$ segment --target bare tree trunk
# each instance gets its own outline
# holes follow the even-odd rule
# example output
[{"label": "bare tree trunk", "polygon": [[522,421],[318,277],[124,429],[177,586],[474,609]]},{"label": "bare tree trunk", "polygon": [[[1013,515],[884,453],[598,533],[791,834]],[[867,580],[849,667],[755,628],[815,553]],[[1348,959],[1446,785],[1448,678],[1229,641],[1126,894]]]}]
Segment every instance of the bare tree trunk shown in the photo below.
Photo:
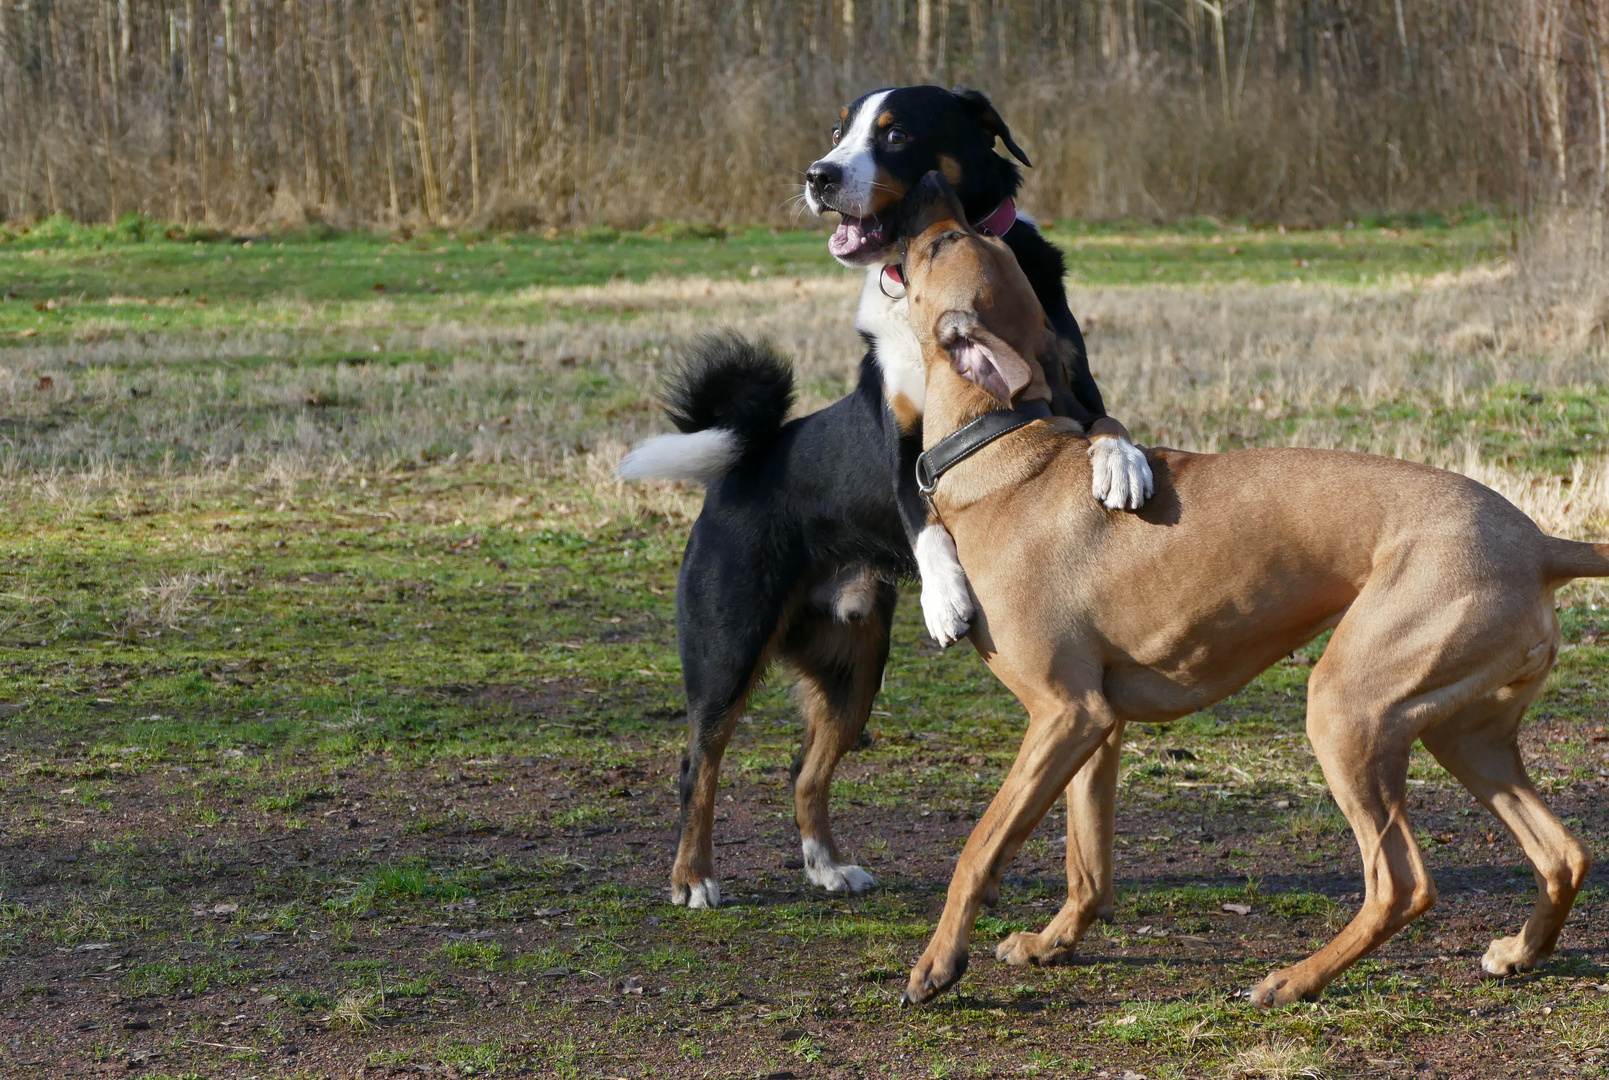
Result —
[{"label": "bare tree trunk", "polygon": [[[104,43],[106,48],[96,64],[97,86],[96,100],[100,123],[109,220],[115,222],[120,215],[120,203],[116,178],[113,171],[113,149],[109,100],[114,92],[110,84],[110,62],[116,59],[112,46],[112,27],[106,21],[99,29],[105,32]],[[109,8],[104,11],[109,16]]]},{"label": "bare tree trunk", "polygon": [[1561,63],[1561,11],[1557,0],[1532,0],[1533,61],[1539,92],[1539,100],[1545,143],[1552,148],[1558,197],[1561,205],[1568,204],[1568,163],[1564,124],[1564,70]]},{"label": "bare tree trunk", "polygon": [[410,0],[409,6],[402,14],[402,34],[405,68],[411,89],[414,106],[412,120],[420,160],[422,193],[427,218],[433,223],[440,223],[443,215],[442,193],[432,133],[431,105],[429,90],[425,82],[420,25],[424,20],[420,15],[420,0]]},{"label": "bare tree trunk", "polygon": [[220,0],[224,19],[225,76],[228,113],[230,118],[231,140],[234,163],[238,169],[244,162],[243,137],[240,114],[240,85],[235,8],[235,0]]},{"label": "bare tree trunk", "polygon": [[932,26],[932,0],[917,0],[917,28],[916,69],[923,80],[931,80],[933,67],[931,60]]},{"label": "bare tree trunk", "polygon": [[842,0],[842,18],[844,49],[844,79],[846,87],[850,93],[854,93],[856,51],[857,45],[856,37],[857,25],[855,0]]},{"label": "bare tree trunk", "polygon": [[480,169],[479,114],[478,108],[479,86],[477,55],[478,18],[476,0],[467,0],[465,33],[466,37],[466,63],[468,91],[471,212],[479,215],[481,183]]},{"label": "bare tree trunk", "polygon": [[1609,86],[1605,85],[1609,77],[1609,0],[1580,0],[1580,10],[1587,39],[1586,47],[1589,54],[1597,129],[1596,181],[1591,202],[1593,221],[1593,249],[1600,257],[1604,254],[1606,219],[1609,215]]},{"label": "bare tree trunk", "polygon": [[1219,78],[1222,115],[1226,122],[1231,119],[1230,77],[1227,58],[1227,47],[1225,21],[1225,0],[1193,0],[1207,15],[1211,23]]}]

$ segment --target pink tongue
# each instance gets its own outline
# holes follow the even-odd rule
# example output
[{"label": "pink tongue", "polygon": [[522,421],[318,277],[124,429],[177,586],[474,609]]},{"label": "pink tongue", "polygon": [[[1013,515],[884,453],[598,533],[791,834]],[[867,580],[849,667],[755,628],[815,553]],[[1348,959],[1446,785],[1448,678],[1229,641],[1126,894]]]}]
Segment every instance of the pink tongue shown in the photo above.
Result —
[{"label": "pink tongue", "polygon": [[867,238],[861,227],[860,219],[844,218],[829,239],[829,251],[835,256],[845,256],[853,254],[865,246]]}]

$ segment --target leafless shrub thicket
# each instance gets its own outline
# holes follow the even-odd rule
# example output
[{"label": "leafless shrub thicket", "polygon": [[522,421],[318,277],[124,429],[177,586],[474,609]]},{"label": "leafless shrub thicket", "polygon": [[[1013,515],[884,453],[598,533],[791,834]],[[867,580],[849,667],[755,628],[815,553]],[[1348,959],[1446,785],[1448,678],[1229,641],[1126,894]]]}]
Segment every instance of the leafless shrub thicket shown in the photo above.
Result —
[{"label": "leafless shrub thicket", "polygon": [[137,210],[167,220],[298,226],[311,213],[336,224],[478,221],[498,227],[679,218],[782,221],[800,169],[822,150],[837,106],[868,88],[915,81],[974,84],[991,92],[1036,162],[1028,201],[1040,214],[1166,218],[1197,213],[1328,220],[1361,210],[1600,200],[1609,152],[1609,0],[456,0],[0,0],[0,213],[23,220],[57,212],[98,220]]}]

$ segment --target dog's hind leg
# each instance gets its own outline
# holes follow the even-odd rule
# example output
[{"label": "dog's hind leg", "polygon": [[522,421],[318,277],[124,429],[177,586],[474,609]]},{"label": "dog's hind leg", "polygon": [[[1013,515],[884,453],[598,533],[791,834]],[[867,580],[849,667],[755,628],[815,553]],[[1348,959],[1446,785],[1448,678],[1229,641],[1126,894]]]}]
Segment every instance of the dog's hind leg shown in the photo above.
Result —
[{"label": "dog's hind leg", "polygon": [[1516,836],[1534,870],[1540,890],[1532,913],[1519,934],[1494,940],[1481,960],[1485,973],[1503,976],[1535,967],[1552,954],[1562,927],[1592,863],[1589,854],[1544,804],[1528,777],[1516,745],[1517,727],[1527,704],[1542,682],[1539,676],[1526,694],[1520,687],[1507,687],[1498,693],[1508,700],[1493,700],[1466,711],[1421,737],[1426,748]]},{"label": "dog's hind leg", "polygon": [[719,907],[720,891],[713,867],[713,820],[720,765],[724,752],[753,686],[762,676],[787,619],[788,605],[783,599],[768,604],[762,581],[745,580],[740,568],[707,566],[695,544],[690,543],[678,594],[678,635],[688,707],[689,744],[682,760],[679,787],[681,810],[680,840],[671,875],[671,902],[694,908]]},{"label": "dog's hind leg", "polygon": [[1359,847],[1366,892],[1362,906],[1345,928],[1319,951],[1296,964],[1269,974],[1249,995],[1255,1003],[1269,1007],[1316,999],[1330,982],[1360,958],[1374,950],[1432,906],[1437,894],[1407,819],[1406,788],[1409,753],[1420,728],[1410,718],[1424,717],[1433,723],[1458,695],[1447,688],[1382,703],[1365,689],[1380,666],[1341,661],[1343,624],[1310,680],[1307,732],[1334,798],[1351,825]]},{"label": "dog's hind leg", "polygon": [[996,957],[1009,965],[1058,963],[1071,957],[1078,942],[1097,919],[1111,919],[1114,911],[1113,854],[1116,791],[1124,726],[1120,721],[1075,775],[1067,788],[1067,843],[1066,858],[1068,897],[1062,909],[1040,933],[1015,932],[997,946]]},{"label": "dog's hind leg", "polygon": [[[1498,579],[1485,588],[1468,589],[1445,603],[1400,603],[1390,594],[1361,595],[1336,631],[1309,682],[1308,733],[1334,797],[1355,831],[1367,889],[1362,907],[1339,935],[1311,957],[1269,976],[1251,992],[1257,1004],[1278,1005],[1315,996],[1353,962],[1377,948],[1434,904],[1437,894],[1406,816],[1406,778],[1410,748],[1418,738],[1517,834],[1543,887],[1534,916],[1520,936],[1495,942],[1484,962],[1501,970],[1537,961],[1550,950],[1588,867],[1587,855],[1545,808],[1527,780],[1514,744],[1519,718],[1550,670],[1558,643],[1551,602],[1527,606],[1519,591]],[[1415,587],[1423,594],[1459,578],[1446,572],[1444,560],[1391,575],[1389,588]]]},{"label": "dog's hind leg", "polygon": [[845,620],[841,611],[797,624],[784,643],[781,655],[799,673],[798,696],[806,727],[805,741],[791,769],[805,872],[813,884],[833,892],[861,892],[876,884],[872,876],[859,866],[844,862],[830,827],[829,800],[833,774],[842,755],[859,740],[881,681],[888,654],[895,589],[890,583],[877,582],[854,619]]},{"label": "dog's hind leg", "polygon": [[713,707],[698,707],[689,702],[689,745],[681,763],[679,789],[681,808],[680,838],[671,877],[671,899],[674,904],[697,908],[719,907],[721,895],[713,866],[713,818],[720,765],[725,749],[746,702],[744,692],[734,701]]}]

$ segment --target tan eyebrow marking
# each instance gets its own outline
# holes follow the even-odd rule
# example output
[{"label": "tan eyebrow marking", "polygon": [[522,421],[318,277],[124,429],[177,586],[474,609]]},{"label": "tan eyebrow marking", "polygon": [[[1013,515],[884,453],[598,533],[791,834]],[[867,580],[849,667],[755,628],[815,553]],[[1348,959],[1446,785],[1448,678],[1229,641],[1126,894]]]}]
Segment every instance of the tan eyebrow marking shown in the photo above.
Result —
[{"label": "tan eyebrow marking", "polygon": [[890,111],[886,111],[877,118],[877,126],[885,129],[891,126],[895,120],[894,114]]},{"label": "tan eyebrow marking", "polygon": [[847,105],[841,109],[839,116],[840,121],[846,121],[849,111]]}]

